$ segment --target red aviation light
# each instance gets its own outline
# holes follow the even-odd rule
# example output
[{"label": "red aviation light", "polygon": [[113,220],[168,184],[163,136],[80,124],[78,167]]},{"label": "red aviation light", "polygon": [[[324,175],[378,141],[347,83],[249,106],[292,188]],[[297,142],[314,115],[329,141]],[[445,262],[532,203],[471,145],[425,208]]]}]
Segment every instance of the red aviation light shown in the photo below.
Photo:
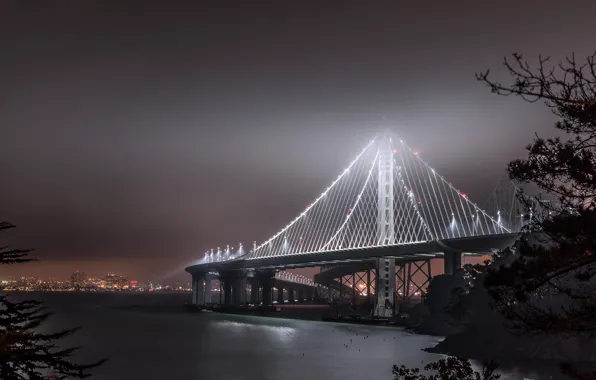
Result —
[{"label": "red aviation light", "polygon": [[467,197],[467,194],[465,193],[461,193],[461,196],[465,198]]}]

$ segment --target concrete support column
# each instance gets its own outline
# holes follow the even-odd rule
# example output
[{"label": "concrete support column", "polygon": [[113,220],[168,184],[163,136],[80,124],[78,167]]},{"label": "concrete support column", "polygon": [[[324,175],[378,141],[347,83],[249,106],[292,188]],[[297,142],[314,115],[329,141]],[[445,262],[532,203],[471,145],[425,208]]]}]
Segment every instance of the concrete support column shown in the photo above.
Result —
[{"label": "concrete support column", "polygon": [[453,274],[462,267],[462,253],[458,252],[444,252],[444,273],[449,275]]},{"label": "concrete support column", "polygon": [[304,302],[304,289],[303,287],[299,287],[297,290],[298,296],[298,302],[300,303]]},{"label": "concrete support column", "polygon": [[366,284],[367,300],[367,304],[370,309],[372,303],[371,292],[371,281],[370,270],[368,270],[366,271],[367,277]]},{"label": "concrete support column", "polygon": [[246,303],[246,279],[243,273],[239,272],[233,280],[233,305],[241,305]]},{"label": "concrete support column", "polygon": [[263,301],[263,305],[266,306],[271,305],[272,301],[272,283],[268,281],[264,281],[262,289],[263,293],[262,299]]},{"label": "concrete support column", "polygon": [[203,273],[197,273],[192,275],[192,304],[199,305],[205,305],[205,284],[204,286],[205,274]]},{"label": "concrete support column", "polygon": [[195,305],[197,304],[197,300],[198,284],[198,280],[194,274],[192,277],[192,294],[191,303]]},{"label": "concrete support column", "polygon": [[219,305],[222,305],[223,303],[223,284],[221,279],[219,279],[219,286],[218,284],[219,290]]},{"label": "concrete support column", "polygon": [[223,280],[224,300],[224,304],[227,305],[231,305],[233,304],[232,291],[233,286],[233,282],[231,278],[226,278],[224,279]]},{"label": "concrete support column", "polygon": [[376,297],[375,316],[382,317],[392,317],[394,313],[394,303],[396,282],[395,279],[395,259],[379,258],[381,259],[377,259],[376,278],[376,287],[375,285]]},{"label": "concrete support column", "polygon": [[278,284],[277,287],[277,300],[278,304],[283,304],[284,302],[284,289],[282,285]]},{"label": "concrete support column", "polygon": [[356,305],[356,279],[355,274],[356,273],[352,274],[352,305]]},{"label": "concrete support column", "polygon": [[205,282],[204,289],[205,287],[204,296],[204,303],[207,304],[211,304],[212,302],[212,283],[213,275],[208,273],[205,277]]},{"label": "concrete support column", "polygon": [[259,302],[259,284],[258,279],[257,279],[253,277],[248,280],[250,284],[250,303],[257,305]]},{"label": "concrete support column", "polygon": [[288,290],[288,298],[290,303],[294,303],[295,301],[295,289],[293,287],[289,287]]},{"label": "concrete support column", "polygon": [[205,290],[206,292],[205,283],[205,278],[204,277],[200,278],[199,278],[198,282],[197,293],[197,304],[200,305],[205,305]]},{"label": "concrete support column", "polygon": [[259,280],[260,285],[261,283],[262,290],[262,294],[263,306],[268,306],[272,304],[272,296],[274,280],[274,272],[263,272],[258,274]]}]

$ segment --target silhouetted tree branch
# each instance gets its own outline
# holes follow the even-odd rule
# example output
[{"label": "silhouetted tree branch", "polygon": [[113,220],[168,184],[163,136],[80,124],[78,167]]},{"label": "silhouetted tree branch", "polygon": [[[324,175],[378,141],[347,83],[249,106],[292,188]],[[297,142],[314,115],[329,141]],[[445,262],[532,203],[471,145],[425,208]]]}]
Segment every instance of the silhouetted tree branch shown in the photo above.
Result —
[{"label": "silhouetted tree branch", "polygon": [[[530,102],[542,101],[562,119],[555,126],[564,133],[565,138],[544,139],[537,136],[527,148],[529,157],[512,161],[508,167],[509,176],[514,181],[535,183],[541,190],[557,196],[559,205],[550,205],[551,216],[534,222],[543,239],[541,243],[525,239],[519,247],[519,258],[509,266],[496,269],[487,278],[485,283],[499,308],[517,327],[536,332],[574,334],[596,332],[596,323],[590,317],[596,310],[596,302],[592,296],[596,290],[593,280],[596,270],[596,207],[596,52],[583,63],[577,62],[574,56],[553,67],[547,67],[549,60],[541,57],[536,68],[525,62],[520,54],[514,54],[512,60],[505,60],[505,66],[514,78],[513,84],[506,86],[489,79],[489,72],[477,75],[478,79],[488,85],[493,92],[502,95],[517,95]],[[545,297],[558,296],[560,300],[556,306],[545,301]]]},{"label": "silhouetted tree branch", "polygon": [[426,365],[424,369],[432,374],[423,376],[418,368],[410,369],[404,366],[398,366],[394,365],[392,372],[395,380],[496,380],[500,379],[500,375],[495,372],[497,365],[491,362],[482,364],[484,365],[480,372],[473,370],[471,364],[468,360],[460,358],[452,357],[440,360]]},{"label": "silhouetted tree branch", "polygon": [[[60,339],[72,334],[79,329],[70,329],[51,334],[42,334],[37,331],[41,324],[51,316],[42,305],[42,302],[30,300],[15,302],[10,301],[8,296],[4,295],[0,297],[0,380],[16,380],[43,379],[49,371],[59,379],[76,378],[86,378],[90,376],[89,370],[103,364],[105,360],[83,365],[70,362],[71,358],[79,347],[61,348],[55,343]],[[32,250],[9,250],[5,247],[0,250],[0,264],[11,264],[32,261],[26,255]],[[16,227],[7,222],[0,222],[0,230]]]},{"label": "silhouetted tree branch", "polygon": [[546,192],[558,195],[562,207],[576,207],[580,204],[587,208],[594,208],[596,189],[596,159],[593,151],[596,145],[596,52],[582,63],[576,61],[574,55],[558,65],[547,66],[551,59],[540,57],[536,68],[523,60],[522,54],[513,54],[512,59],[505,59],[504,65],[514,79],[512,84],[506,85],[490,79],[490,71],[478,74],[476,79],[488,85],[492,92],[502,95],[517,95],[529,102],[543,101],[560,119],[554,126],[566,135],[568,139],[554,138],[545,139],[537,136],[531,144],[527,146],[528,154],[527,159],[511,161],[507,168],[511,179],[521,182],[533,182]]},{"label": "silhouetted tree branch", "polygon": [[[483,284],[488,291],[495,308],[505,316],[519,333],[550,335],[596,335],[596,227],[596,118],[596,53],[582,62],[577,62],[574,56],[557,65],[549,66],[550,59],[540,57],[536,66],[530,64],[518,53],[503,62],[513,80],[511,84],[504,84],[492,80],[489,71],[477,74],[477,79],[488,85],[492,92],[506,96],[518,96],[530,103],[542,101],[560,120],[554,125],[564,136],[553,138],[536,137],[527,147],[528,158],[510,161],[507,169],[510,179],[519,183],[534,183],[547,195],[554,196],[557,201],[546,203],[541,195],[532,198],[522,193],[519,200],[529,208],[537,203],[544,204],[548,212],[532,219],[516,249],[514,261],[507,265],[485,267],[486,273]],[[454,361],[425,367],[435,372],[433,379],[446,379],[444,365],[452,366],[450,371],[461,370],[465,364]],[[562,364],[563,373],[577,379],[596,379],[596,374],[580,373],[569,364]],[[418,375],[418,371],[410,372],[402,368],[402,379],[427,379]],[[469,372],[467,368],[461,375],[466,377]]]},{"label": "silhouetted tree branch", "polygon": [[[22,263],[30,261],[35,261],[33,259],[25,257],[33,250],[29,249],[25,250],[18,249],[14,249],[10,250],[8,246],[0,246],[0,264],[9,264]],[[9,222],[5,221],[0,221],[0,231],[7,229],[15,228],[15,226]]]},{"label": "silhouetted tree branch", "polygon": [[[508,166],[509,177],[516,182],[535,184],[545,192],[556,196],[558,204],[549,204],[549,216],[532,220],[534,235],[527,234],[518,248],[518,258],[510,265],[489,270],[485,283],[497,309],[512,322],[514,327],[525,333],[559,335],[585,335],[592,336],[596,334],[596,298],[596,284],[594,280],[596,272],[596,166],[596,53],[580,63],[573,56],[556,66],[547,67],[549,59],[540,57],[537,67],[533,67],[518,54],[514,54],[512,60],[505,60],[505,66],[514,78],[513,84],[505,85],[491,80],[488,72],[477,75],[477,79],[487,84],[498,95],[517,95],[529,102],[543,101],[560,119],[555,126],[564,136],[546,139],[538,136],[527,147],[528,157],[512,161]],[[581,378],[568,364],[564,369],[567,374]]]}]

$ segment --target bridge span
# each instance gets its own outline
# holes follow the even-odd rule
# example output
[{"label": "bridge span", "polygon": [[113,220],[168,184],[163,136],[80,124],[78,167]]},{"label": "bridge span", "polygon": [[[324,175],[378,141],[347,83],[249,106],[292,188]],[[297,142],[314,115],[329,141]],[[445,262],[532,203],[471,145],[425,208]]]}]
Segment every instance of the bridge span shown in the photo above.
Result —
[{"label": "bridge span", "polygon": [[[352,303],[363,297],[372,305],[374,316],[392,317],[398,297],[406,298],[421,291],[430,278],[430,259],[443,258],[445,273],[452,273],[462,266],[462,255],[488,255],[513,244],[527,218],[514,194],[503,197],[503,192],[495,191],[493,202],[480,207],[445,179],[401,140],[390,134],[382,134],[370,141],[367,145],[329,187],[292,221],[271,238],[247,251],[243,245],[207,251],[196,264],[185,268],[193,277],[193,304],[207,303],[205,290],[214,275],[220,280],[223,290],[223,302],[229,305],[251,303],[271,304],[274,299],[274,286],[282,289],[279,300],[283,300],[284,288],[293,293],[299,288],[303,299],[323,296],[328,299],[343,298],[345,292],[351,293]],[[321,272],[316,275],[313,282],[280,281],[275,275],[290,268],[321,267]],[[415,284],[416,273],[423,273],[426,279],[424,284]]]}]

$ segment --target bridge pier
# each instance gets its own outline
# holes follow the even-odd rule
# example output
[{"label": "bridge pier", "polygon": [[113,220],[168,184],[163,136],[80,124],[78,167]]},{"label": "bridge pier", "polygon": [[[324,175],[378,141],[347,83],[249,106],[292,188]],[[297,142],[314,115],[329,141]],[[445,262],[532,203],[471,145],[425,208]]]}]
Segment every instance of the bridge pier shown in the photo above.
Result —
[{"label": "bridge pier", "polygon": [[270,271],[263,271],[255,273],[255,277],[257,280],[262,290],[262,302],[264,307],[272,305],[273,295],[273,286],[275,281],[274,272]]},{"label": "bridge pier", "polygon": [[260,300],[259,299],[259,292],[260,288],[259,284],[258,279],[254,277],[247,278],[250,285],[250,303],[254,305],[258,305]]},{"label": "bridge pier", "polygon": [[371,284],[372,286],[371,277],[371,273],[370,269],[366,271],[366,284],[367,300],[367,304],[370,311],[370,307],[371,309],[373,305],[371,294]]},{"label": "bridge pier", "polygon": [[262,290],[263,294],[262,298],[263,306],[268,306],[272,304],[272,290],[273,286],[272,281],[266,281],[263,283]]},{"label": "bridge pier", "polygon": [[198,304],[197,303],[197,299],[198,287],[198,280],[196,279],[194,273],[192,276],[192,290],[191,303],[194,305]]},{"label": "bridge pier", "polygon": [[224,279],[223,282],[223,289],[224,305],[228,305],[226,306],[232,305],[232,283],[233,282],[228,279]]},{"label": "bridge pier", "polygon": [[205,288],[206,283],[205,278],[206,280],[207,273],[203,272],[199,272],[192,275],[192,297],[191,302],[195,305],[205,305],[205,293],[206,286]]},{"label": "bridge pier", "polygon": [[228,271],[220,271],[220,276],[219,278],[223,288],[223,304],[228,306],[235,305],[241,305],[246,303],[246,291],[247,277],[245,272],[241,270],[232,270]]},{"label": "bridge pier", "polygon": [[210,304],[213,302],[212,299],[212,294],[213,278],[213,274],[207,274],[205,278],[205,293],[204,300],[205,304]]},{"label": "bridge pier", "polygon": [[277,300],[278,304],[283,304],[284,302],[284,289],[282,285],[278,284],[277,285]]},{"label": "bridge pier", "polygon": [[243,272],[239,272],[237,277],[233,279],[233,283],[232,287],[233,291],[233,305],[240,305],[245,304],[247,300],[246,297],[246,285],[247,283],[245,274]]},{"label": "bridge pier", "polygon": [[452,251],[450,252],[444,252],[444,274],[452,275],[462,267],[462,252],[457,252]]},{"label": "bridge pier", "polygon": [[356,293],[357,289],[356,276],[354,272],[352,275],[352,295],[351,302],[354,307],[356,304]]},{"label": "bridge pier", "polygon": [[295,301],[295,294],[294,289],[293,287],[289,287],[288,290],[288,299],[289,303],[294,303]]},{"label": "bridge pier", "polygon": [[395,290],[396,286],[395,275],[395,259],[382,258],[376,260],[376,282],[375,286],[376,294],[375,300],[376,302],[374,315],[380,317],[393,317],[395,310]]}]

